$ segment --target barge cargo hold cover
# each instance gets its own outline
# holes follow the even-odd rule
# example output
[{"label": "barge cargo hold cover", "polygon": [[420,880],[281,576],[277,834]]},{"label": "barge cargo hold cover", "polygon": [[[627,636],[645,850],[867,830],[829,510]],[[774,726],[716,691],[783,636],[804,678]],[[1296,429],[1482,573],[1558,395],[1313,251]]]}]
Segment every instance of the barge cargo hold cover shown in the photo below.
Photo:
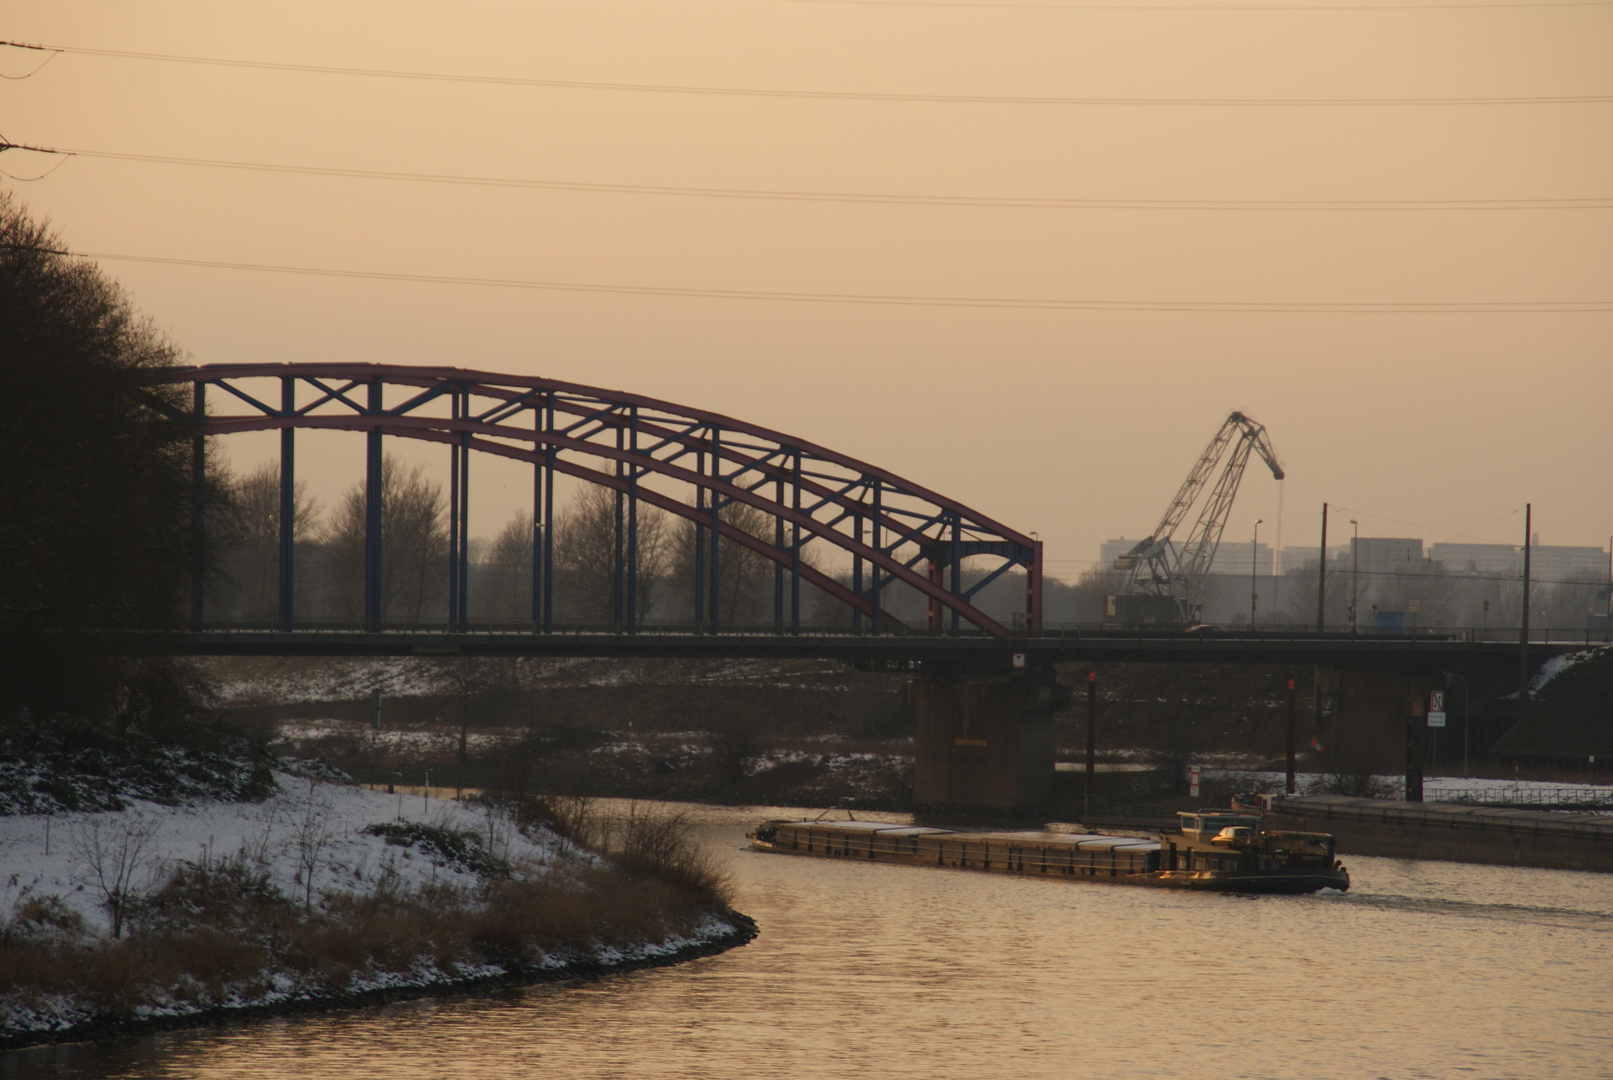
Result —
[{"label": "barge cargo hold cover", "polygon": [[1258,815],[1222,812],[1184,813],[1182,832],[1161,834],[1159,839],[1056,831],[973,831],[861,821],[768,821],[755,830],[753,846],[769,852],[1055,877],[1111,883],[1232,892],[1307,893],[1326,888],[1348,889],[1348,873],[1333,858],[1332,837],[1326,834],[1260,831]]}]

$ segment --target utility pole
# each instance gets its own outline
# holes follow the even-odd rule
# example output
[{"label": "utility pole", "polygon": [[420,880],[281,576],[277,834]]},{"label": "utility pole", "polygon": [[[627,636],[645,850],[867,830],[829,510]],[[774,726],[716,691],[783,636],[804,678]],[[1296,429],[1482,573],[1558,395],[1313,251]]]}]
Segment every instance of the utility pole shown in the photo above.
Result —
[{"label": "utility pole", "polygon": [[1526,504],[1526,513],[1522,589],[1522,611],[1519,650],[1519,697],[1520,705],[1528,699],[1528,652],[1529,628],[1532,504]]},{"label": "utility pole", "polygon": [[1464,690],[1463,729],[1463,778],[1467,779],[1469,775],[1469,708],[1470,688],[1464,675],[1458,673],[1446,672],[1445,677],[1446,685],[1448,690],[1453,679],[1461,680]]},{"label": "utility pole", "polygon": [[1327,524],[1328,504],[1324,502],[1322,512],[1320,552],[1319,559],[1317,623],[1317,632],[1322,633],[1325,629],[1325,591],[1327,536]]},{"label": "utility pole", "polygon": [[1256,618],[1257,594],[1257,577],[1258,561],[1257,557],[1258,545],[1258,528],[1264,519],[1256,519],[1251,545],[1251,631],[1255,630]]},{"label": "utility pole", "polygon": [[1358,522],[1352,518],[1350,522],[1353,528],[1351,554],[1352,552],[1352,598],[1350,607],[1352,636],[1357,633],[1358,585]]},{"label": "utility pole", "polygon": [[1406,741],[1404,802],[1423,803],[1423,790],[1424,746],[1427,731],[1425,710],[1427,702],[1413,698],[1405,721]]},{"label": "utility pole", "polygon": [[1286,795],[1296,795],[1296,703],[1295,680],[1291,675],[1287,681],[1287,746]]},{"label": "utility pole", "polygon": [[1096,672],[1089,672],[1087,703],[1087,716],[1084,800],[1084,817],[1090,817],[1091,803],[1090,798],[1095,778],[1095,731],[1096,709]]},{"label": "utility pole", "polygon": [[[1321,537],[1319,553],[1318,576],[1317,631],[1321,635],[1325,630],[1325,593],[1327,522],[1328,504],[1324,502],[1322,510]],[[1322,681],[1322,668],[1319,663],[1314,670],[1313,699],[1313,721],[1319,730],[1321,722]]]}]

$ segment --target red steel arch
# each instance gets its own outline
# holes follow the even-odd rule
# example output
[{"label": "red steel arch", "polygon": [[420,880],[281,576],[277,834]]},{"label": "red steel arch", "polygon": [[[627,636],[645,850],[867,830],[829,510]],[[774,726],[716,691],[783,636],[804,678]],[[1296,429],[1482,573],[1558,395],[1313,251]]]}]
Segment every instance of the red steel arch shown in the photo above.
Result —
[{"label": "red steel arch", "polygon": [[[277,429],[281,434],[281,622],[290,627],[295,429],[343,430],[366,433],[369,526],[366,565],[366,622],[379,623],[381,439],[390,436],[441,443],[451,448],[449,622],[465,625],[469,464],[472,450],[533,464],[535,521],[543,542],[534,544],[533,621],[539,631],[552,626],[554,476],[568,475],[617,492],[616,622],[633,630],[637,504],[647,504],[696,523],[695,611],[717,629],[720,546],[708,541],[713,532],[762,554],[775,564],[775,628],[799,629],[802,580],[841,601],[874,633],[906,629],[880,607],[881,594],[895,580],[927,597],[929,630],[1014,635],[971,602],[979,590],[1015,566],[1026,570],[1025,633],[1041,631],[1042,543],[911,481],[819,445],[732,418],[630,393],[553,380],[453,368],[345,363],[289,363],[185,366],[156,373],[158,382],[191,382],[199,478],[204,437]],[[723,519],[721,510],[732,503],[758,508],[773,520],[773,537],[753,535]],[[852,561],[849,583],[823,572],[801,557],[811,544],[834,548]],[[964,559],[979,576],[964,577]]]}]

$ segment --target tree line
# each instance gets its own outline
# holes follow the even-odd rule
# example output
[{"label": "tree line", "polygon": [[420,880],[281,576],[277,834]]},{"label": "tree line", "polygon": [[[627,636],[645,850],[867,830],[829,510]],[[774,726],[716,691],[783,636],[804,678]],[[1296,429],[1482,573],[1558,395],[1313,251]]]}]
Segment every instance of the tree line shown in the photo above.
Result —
[{"label": "tree line", "polygon": [[34,219],[9,193],[0,192],[0,374],[5,390],[5,414],[0,426],[0,669],[0,724],[66,714],[106,718],[119,731],[181,721],[192,698],[173,665],[124,659],[104,644],[134,631],[180,625],[185,587],[201,541],[192,526],[191,436],[183,387],[152,385],[150,375],[181,360],[181,350],[135,310],[120,288],[87,260],[70,257],[47,223]]},{"label": "tree line", "polygon": [[[636,511],[635,611],[625,611],[626,596],[617,597],[616,566],[618,545],[625,551],[625,514],[613,489],[585,484],[557,514],[553,527],[554,617],[558,622],[602,626],[615,624],[619,598],[624,622],[693,623],[697,546],[696,523],[640,503]],[[211,623],[270,624],[278,615],[280,472],[272,461],[241,476],[215,467],[210,504],[206,619]],[[441,483],[420,466],[386,455],[381,472],[381,611],[383,624],[441,625],[448,620],[449,507]],[[309,496],[302,481],[295,485],[294,619],[302,623],[357,623],[363,618],[366,500],[362,479],[326,508]],[[514,514],[494,537],[468,543],[468,616],[474,623],[531,624],[533,556],[538,537],[530,511]],[[723,626],[772,622],[776,562],[726,536],[719,551],[718,619]],[[771,544],[775,519],[759,508],[733,502],[719,511],[722,522]],[[839,603],[803,582],[803,622],[834,621]],[[709,572],[709,529],[699,545],[702,572]]]}]

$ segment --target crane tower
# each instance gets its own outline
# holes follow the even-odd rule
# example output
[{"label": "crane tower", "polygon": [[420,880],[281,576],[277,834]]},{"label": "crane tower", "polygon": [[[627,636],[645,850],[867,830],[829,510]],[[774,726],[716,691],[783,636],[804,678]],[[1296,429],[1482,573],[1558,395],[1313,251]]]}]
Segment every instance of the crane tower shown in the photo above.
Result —
[{"label": "crane tower", "polygon": [[[1279,481],[1285,474],[1262,426],[1236,410],[1230,414],[1204,451],[1152,533],[1115,561],[1114,568],[1128,573],[1125,590],[1106,599],[1106,617],[1121,624],[1197,622],[1200,596],[1251,451],[1259,454]],[[1224,458],[1225,464],[1185,541],[1176,542],[1175,534],[1201,495],[1212,474]]]}]

